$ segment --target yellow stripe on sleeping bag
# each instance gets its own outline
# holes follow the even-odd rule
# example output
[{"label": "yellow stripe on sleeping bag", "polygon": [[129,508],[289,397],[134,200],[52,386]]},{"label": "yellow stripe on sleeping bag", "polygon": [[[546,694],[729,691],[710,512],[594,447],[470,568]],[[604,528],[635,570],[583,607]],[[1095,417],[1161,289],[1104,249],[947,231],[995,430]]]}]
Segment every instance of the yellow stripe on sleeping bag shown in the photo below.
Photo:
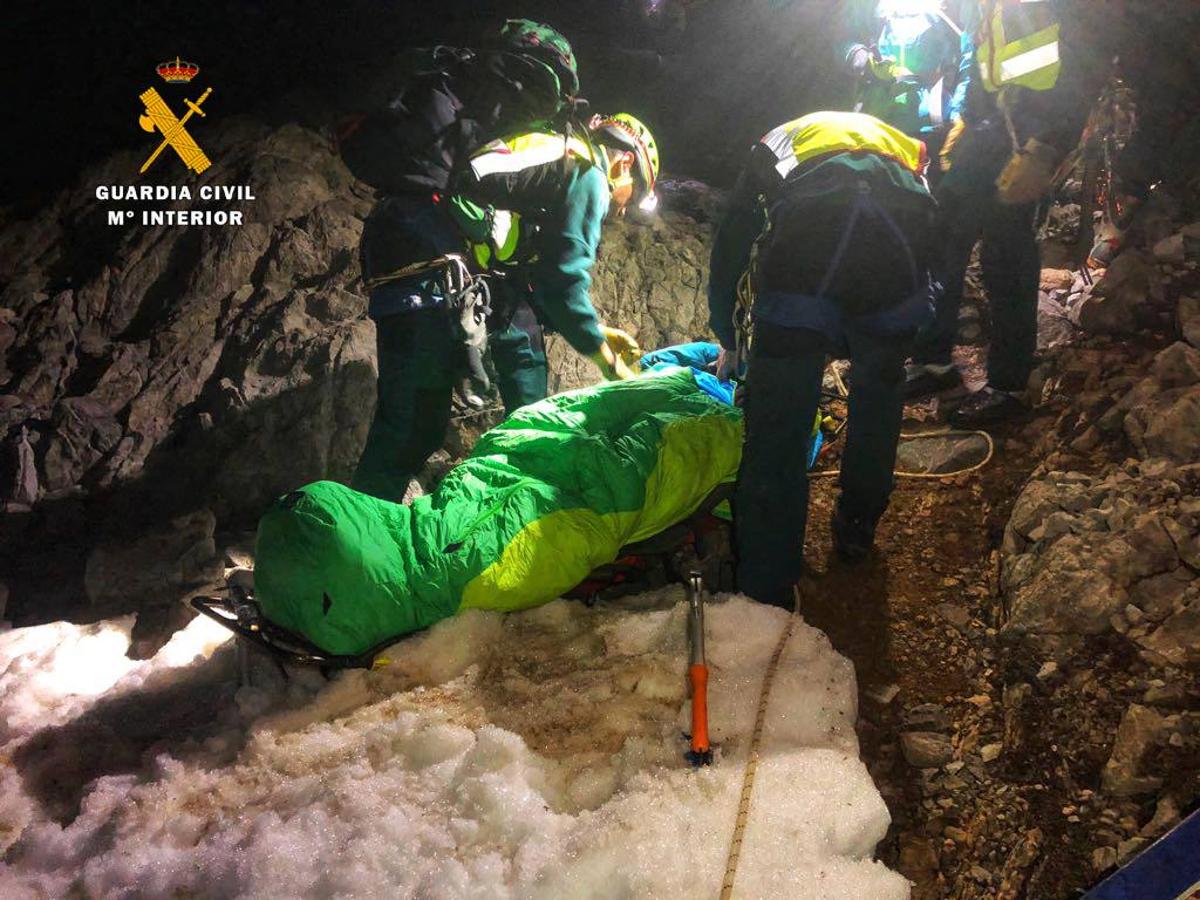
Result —
[{"label": "yellow stripe on sleeping bag", "polygon": [[682,418],[664,427],[657,461],[646,483],[643,509],[600,514],[588,509],[558,510],[527,525],[508,543],[499,559],[467,584],[458,611],[470,608],[510,611],[532,608],[556,598],[585,579],[597,567],[612,561],[622,546],[651,537],[692,514],[717,485],[735,478],[740,461],[743,436],[742,419],[717,414]]}]

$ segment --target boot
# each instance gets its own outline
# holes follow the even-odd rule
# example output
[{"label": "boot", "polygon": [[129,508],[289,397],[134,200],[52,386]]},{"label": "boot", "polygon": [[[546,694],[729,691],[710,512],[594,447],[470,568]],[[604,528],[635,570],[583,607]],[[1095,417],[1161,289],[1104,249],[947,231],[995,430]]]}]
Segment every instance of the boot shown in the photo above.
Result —
[{"label": "boot", "polygon": [[986,386],[966,399],[963,404],[949,415],[949,422],[956,427],[977,427],[1007,420],[1027,411],[1027,407],[1018,394]]},{"label": "boot", "polygon": [[904,396],[906,400],[912,400],[959,387],[962,383],[961,374],[953,364],[932,364],[910,363],[905,366],[905,377]]},{"label": "boot", "polygon": [[839,506],[834,515],[831,524],[834,549],[839,559],[848,564],[856,564],[865,559],[873,550],[875,529],[873,524],[869,524],[863,519],[847,515]]}]

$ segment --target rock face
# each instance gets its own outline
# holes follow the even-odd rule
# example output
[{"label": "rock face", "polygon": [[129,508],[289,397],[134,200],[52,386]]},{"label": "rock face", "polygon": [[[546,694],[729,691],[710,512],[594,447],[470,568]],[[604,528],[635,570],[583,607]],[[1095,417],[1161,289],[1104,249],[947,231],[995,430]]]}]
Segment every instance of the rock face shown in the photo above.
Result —
[{"label": "rock face", "polygon": [[1100,431],[1112,433],[1122,430],[1143,457],[1163,456],[1182,464],[1200,461],[1200,351],[1184,342],[1177,342],[1159,353],[1155,358],[1146,377],[1141,380],[1098,420]]},{"label": "rock face", "polygon": [[1177,309],[1177,322],[1181,333],[1185,341],[1193,347],[1200,348],[1200,297],[1185,297],[1180,298]]},{"label": "rock face", "polygon": [[131,543],[101,543],[89,556],[85,572],[85,586],[91,606],[101,611],[118,607],[130,599],[140,606],[160,601],[163,586],[185,590],[202,588],[221,576],[222,569],[214,541],[215,517],[207,509],[173,520],[159,533]]},{"label": "rock face", "polygon": [[[317,478],[349,479],[360,453],[375,402],[375,337],[359,275],[357,245],[374,196],[354,180],[323,137],[293,124],[275,129],[235,118],[210,138],[209,153],[219,161],[190,187],[213,183],[250,185],[254,200],[224,205],[244,211],[242,227],[108,227],[105,204],[95,200],[95,186],[128,184],[139,163],[131,154],[116,154],[32,220],[0,230],[0,436],[6,451],[0,471],[0,494],[8,507],[0,554],[16,560],[9,611],[21,622],[55,615],[88,596],[118,598],[96,587],[102,565],[93,534],[144,549],[138,566],[160,574],[124,597],[132,608],[159,582],[167,592],[183,590],[162,573],[178,569],[177,546],[155,537],[176,532],[173,521],[208,510],[217,530],[251,526],[272,497]],[[714,196],[703,184],[667,184],[662,217],[648,224],[617,224],[606,231],[592,294],[605,319],[630,330],[649,348],[705,334],[704,280]],[[595,369],[558,342],[551,345],[552,390],[596,381]],[[486,416],[451,430],[446,448],[461,455],[489,420]],[[154,205],[198,208],[187,201]]]},{"label": "rock face", "polygon": [[1151,708],[1132,703],[1123,716],[1117,732],[1112,754],[1103,771],[1103,788],[1108,793],[1118,797],[1153,793],[1162,786],[1163,778],[1142,774],[1142,763],[1149,751],[1160,738],[1165,729],[1163,716]]},{"label": "rock face", "polygon": [[[106,228],[103,208],[93,197],[93,185],[127,183],[130,159],[116,156],[32,223],[8,229],[0,239],[0,270],[8,284],[0,301],[23,325],[5,355],[8,399],[0,423],[7,430],[27,424],[35,438],[40,500],[52,500],[80,489],[106,488],[140,479],[161,455],[189,454],[167,444],[212,444],[211,460],[224,472],[238,471],[240,483],[224,498],[229,509],[247,510],[287,485],[321,472],[345,473],[363,437],[362,405],[368,406],[372,381],[372,328],[362,317],[364,300],[348,289],[357,275],[356,249],[368,200],[351,192],[351,178],[317,134],[290,126],[273,131],[244,121],[224,131],[215,151],[223,162],[201,179],[250,184],[257,200],[243,204],[248,224],[238,228]],[[188,467],[176,480],[215,474]],[[340,417],[336,425],[313,427],[315,420]]]},{"label": "rock face", "polygon": [[1131,464],[1104,477],[1056,472],[1030,482],[1018,499],[1005,534],[1001,584],[1008,601],[1009,617],[1003,629],[1010,634],[1057,635],[1094,635],[1116,630],[1140,646],[1144,660],[1158,666],[1200,666],[1200,499],[1200,465],[1177,466],[1161,459]]},{"label": "rock face", "polygon": [[1094,289],[1075,310],[1076,321],[1080,328],[1089,333],[1127,333],[1136,329],[1149,300],[1161,301],[1161,285],[1153,259],[1140,252],[1130,251],[1118,256]]},{"label": "rock face", "polygon": [[[14,599],[19,615],[43,615],[37,582],[46,569],[69,572],[57,599],[78,589],[93,529],[120,543],[171,530],[170,520],[208,508],[222,521],[252,518],[273,495],[316,477],[348,475],[363,442],[374,391],[373,326],[364,318],[365,300],[354,288],[361,223],[370,203],[320,136],[292,125],[273,130],[250,121],[232,121],[212,141],[211,155],[221,161],[195,183],[249,184],[256,199],[239,204],[247,223],[241,227],[118,227],[106,225],[105,205],[95,199],[95,186],[128,183],[138,164],[127,154],[115,155],[33,220],[0,232],[1,319],[16,332],[0,336],[5,397],[0,409],[0,430],[14,449],[24,428],[35,465],[4,479],[20,482],[26,504],[37,504],[4,538],[20,531],[25,543],[13,549],[19,560]],[[179,564],[169,544],[152,542],[164,566]],[[50,543],[71,558],[60,566],[44,557]],[[89,594],[98,599],[92,574],[105,566],[89,562]]]}]

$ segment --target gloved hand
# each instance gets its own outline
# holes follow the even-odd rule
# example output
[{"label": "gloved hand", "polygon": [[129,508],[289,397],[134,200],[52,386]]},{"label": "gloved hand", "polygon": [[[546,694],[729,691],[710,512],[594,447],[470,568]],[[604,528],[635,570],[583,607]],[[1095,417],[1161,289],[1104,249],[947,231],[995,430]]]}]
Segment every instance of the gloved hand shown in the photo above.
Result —
[{"label": "gloved hand", "polygon": [[721,382],[728,382],[736,373],[736,360],[737,356],[736,352],[728,350],[721,346],[716,363],[716,378]]},{"label": "gloved hand", "polygon": [[615,353],[609,344],[605,341],[596,352],[589,354],[589,358],[600,370],[606,381],[627,380],[636,377],[636,373],[620,356]]},{"label": "gloved hand", "polygon": [[897,64],[895,60],[890,57],[883,57],[879,59],[872,57],[867,64],[867,70],[874,79],[879,82],[888,83],[895,81],[897,78]]},{"label": "gloved hand", "polygon": [[1002,203],[1016,205],[1031,203],[1037,200],[1049,190],[1055,171],[1057,152],[1053,147],[1030,138],[1022,148],[1015,152],[995,182],[999,199]]},{"label": "gloved hand", "polygon": [[942,173],[950,171],[953,159],[953,153],[955,148],[966,129],[965,122],[959,117],[953,123],[947,134],[940,151],[941,169]]},{"label": "gloved hand", "polygon": [[636,339],[623,330],[600,324],[599,328],[606,342],[616,355],[621,356],[635,353],[641,355],[640,348]]}]

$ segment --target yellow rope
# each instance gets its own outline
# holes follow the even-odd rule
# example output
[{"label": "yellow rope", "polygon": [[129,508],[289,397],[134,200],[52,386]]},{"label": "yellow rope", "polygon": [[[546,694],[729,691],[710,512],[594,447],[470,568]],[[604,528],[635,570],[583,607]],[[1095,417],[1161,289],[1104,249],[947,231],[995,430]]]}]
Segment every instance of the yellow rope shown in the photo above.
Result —
[{"label": "yellow rope", "polygon": [[[968,467],[950,472],[941,473],[909,472],[894,469],[894,476],[918,479],[939,479],[955,477],[980,470],[992,460],[995,450],[994,441],[989,433],[979,430],[948,430],[941,431],[921,432],[900,435],[900,440],[915,440],[924,438],[977,435],[983,437],[987,444],[987,452],[981,461]],[[849,398],[849,390],[836,366],[830,366],[829,371],[839,395],[840,402],[847,403]],[[809,473],[809,478],[830,477],[840,474],[840,469],[814,471]]]},{"label": "yellow rope", "polygon": [[[980,470],[992,460],[995,450],[993,438],[987,432],[976,430],[949,430],[945,431],[925,432],[900,435],[900,440],[914,440],[923,438],[980,435],[986,440],[988,449],[982,460],[970,466],[950,472],[938,473],[894,471],[894,476],[918,479],[942,479],[956,477]],[[809,472],[809,478],[831,477],[840,474],[840,468]]]},{"label": "yellow rope", "polygon": [[782,653],[789,640],[798,617],[800,598],[798,586],[794,588],[795,605],[768,664],[764,677],[744,774],[735,825],[730,845],[720,898],[726,900],[731,898],[746,827],[749,819],[751,799],[759,755],[759,750],[771,688]]}]

